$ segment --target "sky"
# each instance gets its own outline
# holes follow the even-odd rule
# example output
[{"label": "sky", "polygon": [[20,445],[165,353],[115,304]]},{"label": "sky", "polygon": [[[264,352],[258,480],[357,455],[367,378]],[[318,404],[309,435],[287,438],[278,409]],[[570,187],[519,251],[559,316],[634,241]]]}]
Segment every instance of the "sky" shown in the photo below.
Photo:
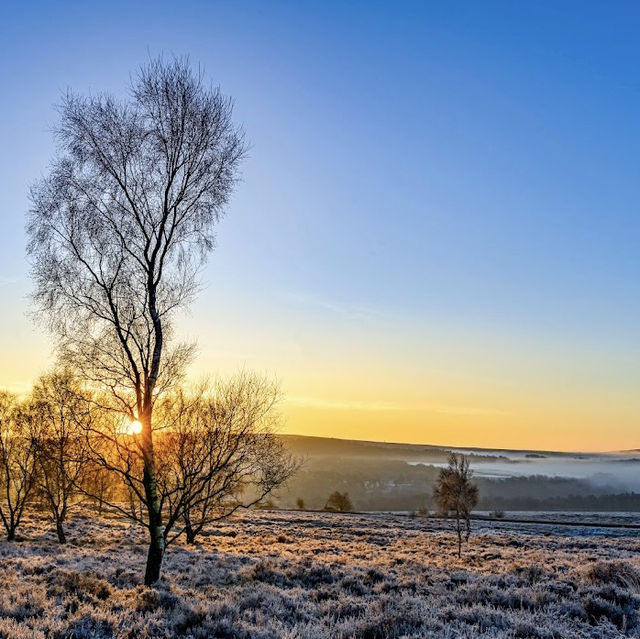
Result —
[{"label": "sky", "polygon": [[235,103],[235,115],[252,146],[240,182],[217,232],[217,245],[203,274],[204,290],[180,321],[179,336],[198,341],[198,355],[189,372],[193,379],[251,369],[279,379],[283,389],[284,432],[370,440],[560,450],[620,450],[640,447],[640,25],[638,2],[537,1],[325,2],[156,2],[0,2],[0,301],[0,386],[22,393],[54,361],[49,337],[33,322],[24,229],[29,184],[44,174],[53,156],[54,106],[64,91],[125,93],[130,73],[158,53],[188,55]]}]

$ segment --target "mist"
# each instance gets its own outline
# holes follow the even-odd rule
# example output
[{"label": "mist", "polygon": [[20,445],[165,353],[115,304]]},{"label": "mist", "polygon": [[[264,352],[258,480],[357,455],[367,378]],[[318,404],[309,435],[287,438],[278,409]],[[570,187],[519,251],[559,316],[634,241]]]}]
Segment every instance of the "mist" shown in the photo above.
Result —
[{"label": "mist", "polygon": [[[517,451],[486,449],[465,449],[451,448],[455,452],[474,455],[474,472],[477,477],[500,479],[515,477],[529,477],[570,478],[584,480],[595,488],[603,488],[634,492],[640,490],[640,453],[636,451],[613,453],[566,453],[535,451]],[[411,464],[426,463],[440,468],[445,462],[407,460]]]}]

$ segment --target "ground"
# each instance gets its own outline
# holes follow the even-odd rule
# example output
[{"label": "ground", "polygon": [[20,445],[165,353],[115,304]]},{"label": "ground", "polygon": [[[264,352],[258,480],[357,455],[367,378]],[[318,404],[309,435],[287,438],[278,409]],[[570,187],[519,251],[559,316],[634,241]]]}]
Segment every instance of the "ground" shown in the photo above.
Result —
[{"label": "ground", "polygon": [[458,560],[454,537],[446,522],[395,515],[350,515],[285,512],[249,512],[207,530],[194,548],[176,541],[167,551],[162,582],[152,589],[141,585],[146,550],[144,534],[124,520],[83,513],[69,522],[69,545],[59,546],[44,520],[31,516],[26,520],[17,542],[0,541],[0,637],[139,638],[151,637],[295,639],[416,637],[451,638],[478,637],[567,638],[640,636],[640,542],[635,531],[616,531],[612,537],[603,530],[481,522]]}]

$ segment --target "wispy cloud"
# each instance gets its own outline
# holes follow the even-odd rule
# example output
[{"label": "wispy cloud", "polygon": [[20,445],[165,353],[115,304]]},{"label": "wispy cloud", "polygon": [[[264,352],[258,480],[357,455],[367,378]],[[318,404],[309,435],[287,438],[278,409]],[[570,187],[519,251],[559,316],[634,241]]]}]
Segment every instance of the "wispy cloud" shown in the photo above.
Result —
[{"label": "wispy cloud", "polygon": [[302,396],[288,396],[285,401],[289,404],[314,408],[336,410],[378,411],[403,411],[410,410],[410,407],[393,403],[373,401],[345,400],[338,400],[326,399]]},{"label": "wispy cloud", "polygon": [[326,299],[312,294],[284,293],[281,295],[287,300],[303,306],[311,307],[322,310],[351,319],[374,319],[384,317],[380,311],[365,306],[343,303]]},{"label": "wispy cloud", "polygon": [[452,405],[436,405],[432,406],[423,406],[418,409],[428,412],[433,412],[441,414],[477,416],[497,416],[511,414],[507,411],[491,407],[458,406]]},{"label": "wispy cloud", "polygon": [[8,276],[0,275],[0,286],[15,284],[18,280],[16,277],[12,277]]},{"label": "wispy cloud", "polygon": [[288,396],[285,401],[290,405],[327,410],[384,412],[411,411],[453,415],[480,416],[491,416],[508,415],[508,412],[500,409],[489,407],[461,406],[453,405],[415,405],[390,402],[356,400],[338,399],[328,399],[306,396]]}]

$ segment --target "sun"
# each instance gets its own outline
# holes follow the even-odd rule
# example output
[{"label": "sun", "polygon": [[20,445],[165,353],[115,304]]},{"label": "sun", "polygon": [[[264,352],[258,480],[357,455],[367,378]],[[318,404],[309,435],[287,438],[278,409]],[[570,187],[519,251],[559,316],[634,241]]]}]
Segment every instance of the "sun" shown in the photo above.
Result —
[{"label": "sun", "polygon": [[138,420],[132,420],[127,430],[128,433],[133,435],[138,434],[142,431],[142,423]]}]

